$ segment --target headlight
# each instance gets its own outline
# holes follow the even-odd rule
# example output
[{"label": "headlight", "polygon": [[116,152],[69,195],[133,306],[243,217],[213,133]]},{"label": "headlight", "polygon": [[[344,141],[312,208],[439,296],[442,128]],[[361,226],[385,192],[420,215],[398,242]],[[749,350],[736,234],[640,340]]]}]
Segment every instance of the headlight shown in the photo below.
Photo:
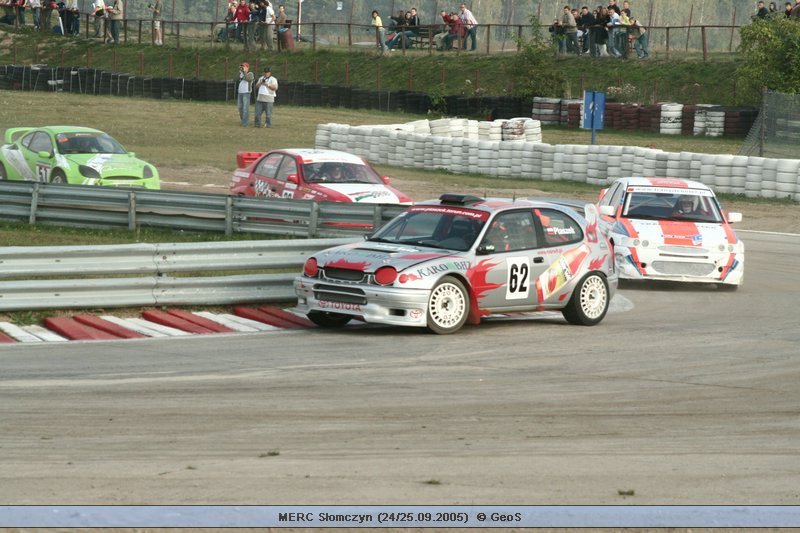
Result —
[{"label": "headlight", "polygon": [[94,168],[84,165],[79,165],[78,169],[81,175],[85,177],[90,179],[94,179],[98,180],[101,179],[101,175]]},{"label": "headlight", "polygon": [[314,257],[310,257],[312,258],[307,259],[304,265],[304,272],[306,276],[311,277],[316,277],[318,272],[318,265],[317,261]]},{"label": "headlight", "polygon": [[154,174],[153,168],[149,165],[145,165],[143,172],[143,178],[146,179],[153,178]]},{"label": "headlight", "polygon": [[389,285],[393,283],[397,277],[397,271],[394,267],[388,266],[384,266],[376,270],[374,278],[376,282],[381,285]]}]

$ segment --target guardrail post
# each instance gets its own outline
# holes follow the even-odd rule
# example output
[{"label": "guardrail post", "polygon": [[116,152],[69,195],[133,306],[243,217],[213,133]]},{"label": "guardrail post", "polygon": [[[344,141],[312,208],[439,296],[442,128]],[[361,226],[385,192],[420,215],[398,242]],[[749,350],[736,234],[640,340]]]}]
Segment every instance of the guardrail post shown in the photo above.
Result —
[{"label": "guardrail post", "polygon": [[317,237],[319,217],[319,206],[318,202],[312,202],[309,222],[308,237],[310,238]]},{"label": "guardrail post", "polygon": [[382,224],[383,212],[383,206],[379,204],[375,204],[373,212],[373,232],[380,228]]},{"label": "guardrail post", "polygon": [[136,197],[135,192],[131,191],[128,195],[128,230],[136,230]]},{"label": "guardrail post", "polygon": [[225,236],[231,236],[233,232],[233,198],[227,195],[225,203]]},{"label": "guardrail post", "polygon": [[34,185],[32,193],[31,200],[29,219],[29,225],[35,225],[36,221],[36,213],[38,205],[38,200],[40,183],[36,182]]}]

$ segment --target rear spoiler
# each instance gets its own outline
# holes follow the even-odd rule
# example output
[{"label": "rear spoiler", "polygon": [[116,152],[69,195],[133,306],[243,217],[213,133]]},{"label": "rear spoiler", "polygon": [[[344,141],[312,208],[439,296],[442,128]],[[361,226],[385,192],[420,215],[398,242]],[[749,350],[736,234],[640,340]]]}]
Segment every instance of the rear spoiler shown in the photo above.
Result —
[{"label": "rear spoiler", "polygon": [[245,151],[237,153],[237,168],[245,168],[254,161],[258,159],[266,153],[264,152],[252,152]]},{"label": "rear spoiler", "polygon": [[6,129],[4,136],[4,141],[6,144],[10,144],[14,142],[27,132],[31,131],[36,128],[28,127],[21,127],[17,128],[10,128]]}]

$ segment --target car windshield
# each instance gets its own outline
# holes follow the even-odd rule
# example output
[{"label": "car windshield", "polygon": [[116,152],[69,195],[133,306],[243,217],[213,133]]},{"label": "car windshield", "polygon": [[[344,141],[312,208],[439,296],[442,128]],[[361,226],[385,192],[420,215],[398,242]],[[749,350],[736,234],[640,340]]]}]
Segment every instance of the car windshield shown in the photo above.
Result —
[{"label": "car windshield", "polygon": [[369,240],[374,241],[461,251],[469,250],[475,242],[488,218],[488,213],[465,208],[441,206],[414,206],[391,221],[372,236]]},{"label": "car windshield", "polygon": [[689,191],[671,190],[667,192],[661,192],[641,190],[635,190],[628,193],[622,216],[635,219],[668,220],[714,223],[720,223],[722,219],[717,203],[709,191]]},{"label": "car windshield", "polygon": [[56,134],[56,144],[60,153],[65,155],[74,154],[93,154],[97,153],[108,154],[125,154],[126,150],[114,139],[110,135],[100,132],[69,132]]},{"label": "car windshield", "polygon": [[381,177],[367,165],[357,163],[345,162],[332,162],[323,162],[305,163],[303,166],[303,175],[306,183],[349,183],[372,184],[383,184]]}]

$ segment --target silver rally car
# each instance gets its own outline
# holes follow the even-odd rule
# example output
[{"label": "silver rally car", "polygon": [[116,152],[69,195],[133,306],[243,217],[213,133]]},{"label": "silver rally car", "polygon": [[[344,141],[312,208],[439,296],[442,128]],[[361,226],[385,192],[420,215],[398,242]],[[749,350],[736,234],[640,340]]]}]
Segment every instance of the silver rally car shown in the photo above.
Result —
[{"label": "silver rally car", "polygon": [[617,287],[618,279],[609,242],[597,232],[598,212],[595,206],[587,204],[585,218],[568,207],[529,199],[488,199],[456,194],[444,194],[439,200],[420,203],[410,207],[366,240],[321,251],[308,259],[294,285],[298,300],[297,309],[318,325],[325,327],[339,327],[358,317],[369,323],[424,327],[438,334],[454,333],[467,322],[478,324],[483,316],[501,313],[559,310],[570,324],[595,325],[604,318]]}]

